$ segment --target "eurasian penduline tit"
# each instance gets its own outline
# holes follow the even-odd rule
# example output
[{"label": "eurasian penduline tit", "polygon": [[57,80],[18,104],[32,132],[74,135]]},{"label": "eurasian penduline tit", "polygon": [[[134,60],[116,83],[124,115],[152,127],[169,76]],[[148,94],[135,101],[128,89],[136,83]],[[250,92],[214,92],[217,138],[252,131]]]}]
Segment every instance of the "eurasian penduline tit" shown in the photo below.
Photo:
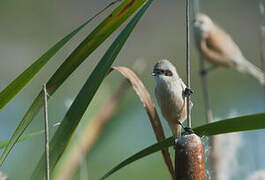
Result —
[{"label": "eurasian penduline tit", "polygon": [[[182,80],[179,76],[174,66],[167,60],[163,59],[158,62],[154,67],[152,75],[153,75],[156,82],[155,95],[162,113],[162,114],[167,121],[175,139],[181,137],[181,127],[180,123],[186,120],[187,116],[186,100],[184,92],[186,88],[186,86]],[[192,107],[192,103],[190,101],[190,108]]]},{"label": "eurasian penduline tit", "polygon": [[265,75],[263,71],[254,65],[244,57],[236,43],[232,39],[229,34],[224,31],[215,24],[207,15],[203,14],[198,14],[193,25],[194,31],[194,35],[196,44],[200,52],[208,61],[216,66],[221,66],[230,68],[230,67],[234,68],[238,71],[248,73],[258,80],[263,86],[265,82]]}]

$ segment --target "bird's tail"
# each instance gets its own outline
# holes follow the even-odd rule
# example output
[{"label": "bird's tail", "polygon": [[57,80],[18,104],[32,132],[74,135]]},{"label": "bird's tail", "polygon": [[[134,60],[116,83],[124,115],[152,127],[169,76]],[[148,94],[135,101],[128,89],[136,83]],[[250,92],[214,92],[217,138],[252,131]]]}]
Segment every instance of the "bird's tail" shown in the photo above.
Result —
[{"label": "bird's tail", "polygon": [[241,71],[249,73],[251,75],[258,80],[261,84],[262,85],[264,86],[265,84],[265,75],[263,71],[261,69],[254,65],[250,62],[247,60],[245,60],[243,64],[241,65],[243,66],[238,66],[238,70]]}]

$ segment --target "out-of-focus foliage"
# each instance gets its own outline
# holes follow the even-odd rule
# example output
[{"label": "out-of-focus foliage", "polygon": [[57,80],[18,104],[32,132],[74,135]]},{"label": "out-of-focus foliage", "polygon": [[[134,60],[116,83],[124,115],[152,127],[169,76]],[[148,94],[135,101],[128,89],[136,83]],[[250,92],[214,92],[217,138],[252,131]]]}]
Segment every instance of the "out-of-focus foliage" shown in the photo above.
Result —
[{"label": "out-of-focus foliage", "polygon": [[[130,0],[126,0],[119,6],[89,34],[71,54],[57,70],[47,83],[47,91],[50,96],[54,95],[53,94],[79,65],[107,38],[120,26],[143,4],[146,0],[140,0],[135,2]],[[35,116],[43,105],[42,98],[42,92],[40,92],[33,102],[13,134],[8,144],[5,149],[0,158],[0,165],[2,165],[8,154],[17,141],[18,139],[32,121]],[[21,80],[26,84],[30,79]],[[40,67],[46,63],[41,64],[37,63]],[[13,94],[17,94],[15,90]]]},{"label": "out-of-focus foliage", "polygon": [[[54,168],[62,155],[75,131],[86,110],[98,89],[103,80],[108,73],[114,61],[131,33],[142,16],[150,5],[153,0],[148,0],[146,4],[142,7],[114,41],[99,62],[78,94],[55,133],[50,143],[50,154],[51,172]],[[44,175],[45,163],[45,154],[43,154],[40,161],[35,169],[31,178],[33,180],[38,179],[42,179]],[[122,10],[117,15],[118,17],[122,13],[127,12]],[[123,7],[129,8],[130,6]]]}]

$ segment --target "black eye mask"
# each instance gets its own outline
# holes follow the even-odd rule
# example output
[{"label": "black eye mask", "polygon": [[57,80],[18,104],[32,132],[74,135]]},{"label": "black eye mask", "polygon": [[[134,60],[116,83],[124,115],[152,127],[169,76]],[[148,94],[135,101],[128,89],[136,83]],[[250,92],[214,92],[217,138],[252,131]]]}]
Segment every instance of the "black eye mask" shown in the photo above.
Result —
[{"label": "black eye mask", "polygon": [[174,74],[169,70],[167,70],[164,72],[165,76],[172,76]]},{"label": "black eye mask", "polygon": [[174,74],[169,70],[155,69],[154,69],[153,73],[158,74],[156,75],[164,74],[166,76],[171,76]]}]

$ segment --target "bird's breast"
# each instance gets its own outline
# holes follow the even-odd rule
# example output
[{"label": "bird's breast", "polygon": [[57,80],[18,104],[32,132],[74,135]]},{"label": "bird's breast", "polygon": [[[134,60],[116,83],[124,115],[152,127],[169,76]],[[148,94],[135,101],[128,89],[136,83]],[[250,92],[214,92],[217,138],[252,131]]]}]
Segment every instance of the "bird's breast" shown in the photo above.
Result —
[{"label": "bird's breast", "polygon": [[164,117],[165,117],[167,121],[171,121],[173,120],[175,121],[178,116],[179,113],[183,107],[184,103],[183,97],[182,94],[183,91],[181,86],[178,86],[177,82],[176,84],[171,84],[157,85],[155,91],[156,97],[162,113]]}]

